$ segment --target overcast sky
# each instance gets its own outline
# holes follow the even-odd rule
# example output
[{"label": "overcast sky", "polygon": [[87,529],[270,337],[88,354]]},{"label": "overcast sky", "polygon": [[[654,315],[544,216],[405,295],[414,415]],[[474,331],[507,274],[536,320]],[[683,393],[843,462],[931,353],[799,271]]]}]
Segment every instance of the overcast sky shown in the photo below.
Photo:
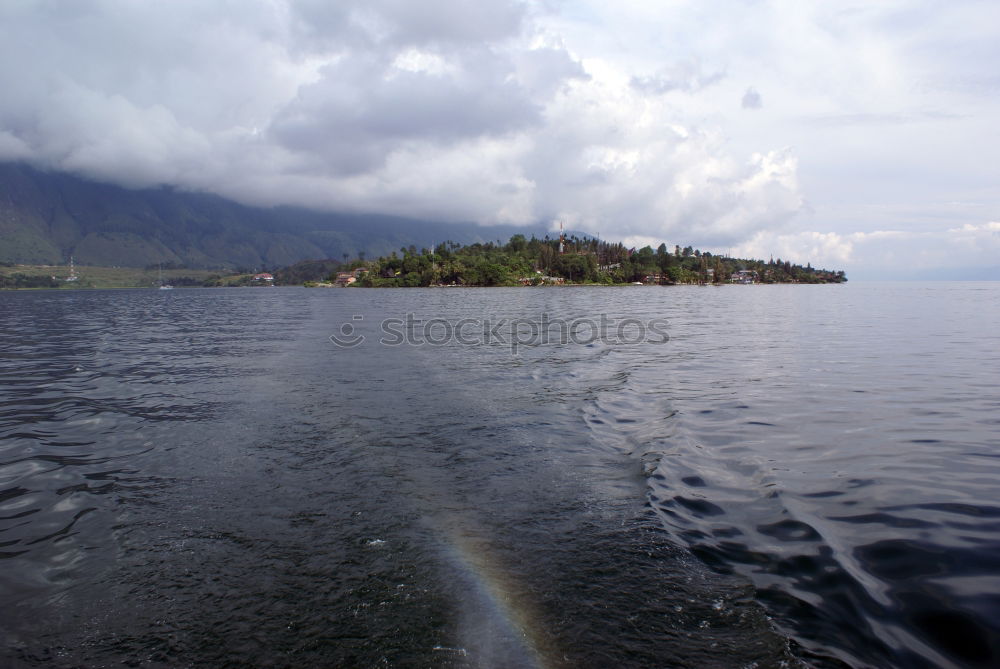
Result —
[{"label": "overcast sky", "polygon": [[216,193],[252,204],[285,204],[479,223],[565,222],[568,227],[635,244],[664,241],[765,258],[771,255],[872,276],[913,269],[1000,264],[1000,2],[808,2],[800,0],[690,1],[334,0],[106,0],[36,1],[0,1],[0,160],[19,160],[130,186],[164,184]]}]

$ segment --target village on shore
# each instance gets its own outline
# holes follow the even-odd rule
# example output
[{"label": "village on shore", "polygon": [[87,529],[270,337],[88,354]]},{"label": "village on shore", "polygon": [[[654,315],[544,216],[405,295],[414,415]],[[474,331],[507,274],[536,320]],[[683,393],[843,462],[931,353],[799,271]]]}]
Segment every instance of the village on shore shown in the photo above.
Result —
[{"label": "village on shore", "polygon": [[72,260],[65,266],[0,264],[0,289],[51,288],[262,287],[289,285],[316,287],[416,287],[586,285],[697,285],[803,283],[846,283],[845,271],[813,268],[778,259],[760,260],[735,258],[679,245],[633,248],[592,238],[568,237],[529,239],[518,233],[505,244],[499,241],[463,245],[445,241],[431,248],[404,247],[371,261],[361,253],[354,260],[346,253],[342,261],[330,259],[302,261],[286,267],[242,269],[226,271],[158,265],[143,268],[75,266]]},{"label": "village on shore", "polygon": [[841,283],[847,280],[844,272],[813,268],[810,263],[804,266],[777,259],[762,260],[740,259],[675,245],[672,250],[662,243],[656,250],[649,246],[637,249],[592,238],[564,237],[538,239],[515,235],[505,244],[498,242],[477,243],[463,246],[450,242],[419,250],[412,246],[370,262],[360,258],[331,274],[325,282],[314,282],[309,285],[382,287],[481,286],[527,286],[580,284],[621,285],[625,284],[668,285],[682,284]]}]

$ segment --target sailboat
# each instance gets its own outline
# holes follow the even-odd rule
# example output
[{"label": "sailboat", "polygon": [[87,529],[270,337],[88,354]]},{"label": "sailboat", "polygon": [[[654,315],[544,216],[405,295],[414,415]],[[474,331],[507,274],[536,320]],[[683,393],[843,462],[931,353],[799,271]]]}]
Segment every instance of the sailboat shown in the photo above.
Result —
[{"label": "sailboat", "polygon": [[162,273],[162,265],[158,265],[159,279],[159,290],[172,290],[173,286],[169,284],[164,283]]}]

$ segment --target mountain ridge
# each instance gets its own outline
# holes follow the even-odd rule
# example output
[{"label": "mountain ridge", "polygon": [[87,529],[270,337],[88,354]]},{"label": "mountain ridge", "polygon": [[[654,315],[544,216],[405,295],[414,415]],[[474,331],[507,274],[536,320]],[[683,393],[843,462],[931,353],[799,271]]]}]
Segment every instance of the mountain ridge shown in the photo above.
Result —
[{"label": "mountain ridge", "polygon": [[467,243],[506,239],[515,233],[546,235],[545,226],[481,225],[466,223],[445,223],[385,215],[319,212],[295,207],[260,208],[244,205],[213,194],[180,191],[169,187],[134,189],[91,181],[62,172],[45,172],[21,163],[0,163],[0,263],[65,264],[71,255],[79,265],[142,267],[160,263],[193,268],[275,268],[310,259],[375,256],[412,245],[418,248],[446,240]]}]

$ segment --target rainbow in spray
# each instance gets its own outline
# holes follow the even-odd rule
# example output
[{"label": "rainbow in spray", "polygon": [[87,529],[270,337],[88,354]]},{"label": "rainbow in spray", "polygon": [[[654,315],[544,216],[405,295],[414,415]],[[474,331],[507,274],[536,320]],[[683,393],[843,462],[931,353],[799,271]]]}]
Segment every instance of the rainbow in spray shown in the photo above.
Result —
[{"label": "rainbow in spray", "polygon": [[449,569],[460,610],[457,633],[462,643],[460,648],[437,647],[443,651],[462,653],[478,666],[499,667],[536,667],[540,669],[561,664],[552,660],[560,656],[544,632],[545,627],[528,588],[514,577],[512,571],[504,565],[488,539],[477,536],[466,525],[450,522],[437,527],[444,540],[440,544],[443,558]]}]

